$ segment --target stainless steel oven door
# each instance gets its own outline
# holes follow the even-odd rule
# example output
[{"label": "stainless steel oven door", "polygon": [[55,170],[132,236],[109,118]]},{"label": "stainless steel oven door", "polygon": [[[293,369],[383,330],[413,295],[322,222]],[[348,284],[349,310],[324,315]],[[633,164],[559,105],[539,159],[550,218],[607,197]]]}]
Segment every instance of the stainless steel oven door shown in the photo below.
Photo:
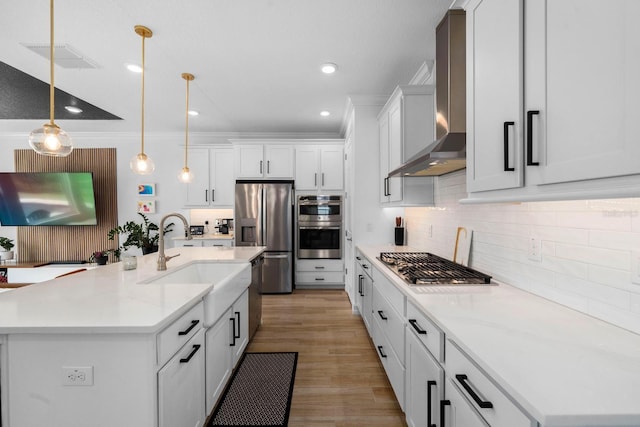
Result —
[{"label": "stainless steel oven door", "polygon": [[342,219],[342,205],[341,196],[299,196],[297,209],[299,222],[340,222]]},{"label": "stainless steel oven door", "polygon": [[298,224],[297,249],[297,259],[338,259],[342,258],[342,225],[322,225]]}]

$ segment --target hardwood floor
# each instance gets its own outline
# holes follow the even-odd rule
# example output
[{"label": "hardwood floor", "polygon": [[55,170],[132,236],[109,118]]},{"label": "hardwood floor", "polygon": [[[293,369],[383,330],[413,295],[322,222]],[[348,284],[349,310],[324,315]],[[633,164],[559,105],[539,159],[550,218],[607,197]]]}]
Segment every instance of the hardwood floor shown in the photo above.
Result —
[{"label": "hardwood floor", "polygon": [[289,425],[309,427],[314,426],[340,427],[351,426],[405,426],[404,417],[382,367],[360,316],[353,314],[346,292],[339,290],[297,290],[289,295],[263,295],[263,322],[247,349],[250,352],[295,351],[299,353]]}]

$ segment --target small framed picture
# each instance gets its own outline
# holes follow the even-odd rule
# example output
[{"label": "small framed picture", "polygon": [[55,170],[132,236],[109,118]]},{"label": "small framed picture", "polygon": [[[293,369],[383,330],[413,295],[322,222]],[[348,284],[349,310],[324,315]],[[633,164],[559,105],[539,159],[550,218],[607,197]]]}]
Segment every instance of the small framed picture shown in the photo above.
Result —
[{"label": "small framed picture", "polygon": [[145,183],[143,184],[138,184],[138,194],[139,196],[152,197],[156,195],[156,193],[155,184],[151,183]]},{"label": "small framed picture", "polygon": [[140,213],[148,214],[152,214],[156,212],[156,205],[155,200],[139,200],[137,203],[137,211]]}]

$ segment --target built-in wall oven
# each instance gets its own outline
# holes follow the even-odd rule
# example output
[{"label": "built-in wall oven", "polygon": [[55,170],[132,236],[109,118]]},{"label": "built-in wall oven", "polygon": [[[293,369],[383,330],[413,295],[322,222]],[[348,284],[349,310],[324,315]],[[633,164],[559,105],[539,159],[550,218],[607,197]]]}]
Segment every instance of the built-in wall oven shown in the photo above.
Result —
[{"label": "built-in wall oven", "polygon": [[336,195],[300,195],[297,201],[297,259],[342,259],[342,236],[343,232],[342,209],[342,196]]}]

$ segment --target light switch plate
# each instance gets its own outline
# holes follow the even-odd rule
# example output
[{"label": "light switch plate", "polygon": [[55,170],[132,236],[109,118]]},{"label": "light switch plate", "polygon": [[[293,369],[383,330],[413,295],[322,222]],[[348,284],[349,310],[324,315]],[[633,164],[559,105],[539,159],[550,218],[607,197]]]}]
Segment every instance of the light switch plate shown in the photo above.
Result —
[{"label": "light switch plate", "polygon": [[528,259],[538,262],[542,262],[541,249],[541,240],[536,236],[529,236],[528,247]]}]

